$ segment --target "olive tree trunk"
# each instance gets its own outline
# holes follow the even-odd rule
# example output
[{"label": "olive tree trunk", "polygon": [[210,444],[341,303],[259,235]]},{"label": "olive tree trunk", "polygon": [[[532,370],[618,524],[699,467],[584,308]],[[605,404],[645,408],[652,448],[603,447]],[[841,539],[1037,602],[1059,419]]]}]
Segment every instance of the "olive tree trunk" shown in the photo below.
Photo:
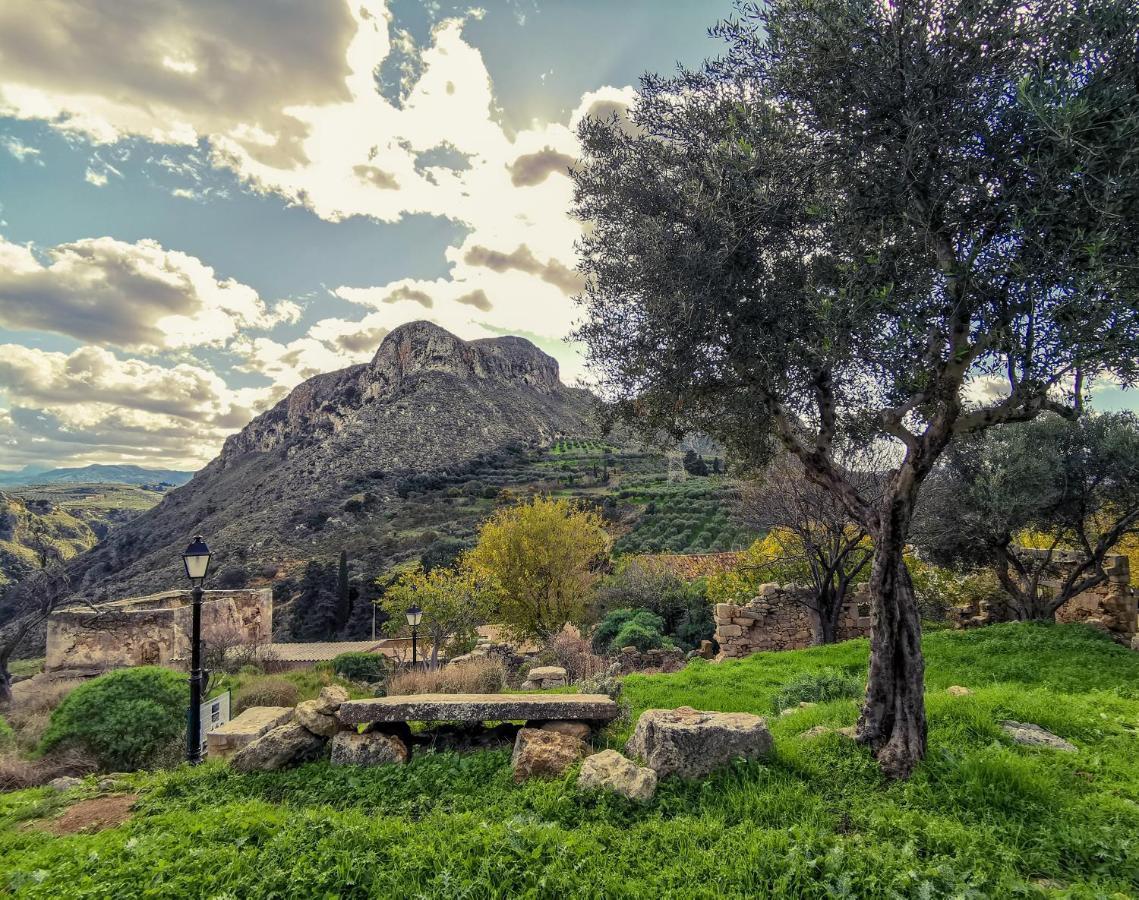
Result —
[{"label": "olive tree trunk", "polygon": [[926,752],[927,728],[924,706],[924,664],[921,648],[921,623],[911,580],[903,560],[904,540],[895,530],[884,531],[876,545],[870,580],[871,608],[871,649],[866,697],[857,727],[857,739],[872,748],[884,774],[893,778],[907,778]]}]

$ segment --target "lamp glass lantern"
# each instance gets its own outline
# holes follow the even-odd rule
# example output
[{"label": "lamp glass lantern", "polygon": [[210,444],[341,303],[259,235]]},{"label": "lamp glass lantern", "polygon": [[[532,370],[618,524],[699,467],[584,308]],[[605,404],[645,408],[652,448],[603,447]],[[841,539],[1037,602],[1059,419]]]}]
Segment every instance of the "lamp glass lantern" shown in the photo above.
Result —
[{"label": "lamp glass lantern", "polygon": [[418,627],[421,621],[422,615],[422,610],[416,605],[414,605],[406,611],[406,618],[409,625],[413,628]]},{"label": "lamp glass lantern", "polygon": [[211,555],[208,547],[200,535],[187,547],[182,556],[187,576],[190,580],[199,583],[204,580],[208,571]]}]

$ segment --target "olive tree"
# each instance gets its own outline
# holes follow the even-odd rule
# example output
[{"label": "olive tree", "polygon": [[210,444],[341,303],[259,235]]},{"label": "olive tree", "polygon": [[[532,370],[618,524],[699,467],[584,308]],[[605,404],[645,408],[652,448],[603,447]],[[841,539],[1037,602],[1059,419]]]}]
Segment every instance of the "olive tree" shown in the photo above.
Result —
[{"label": "olive tree", "polygon": [[[1139,534],[1139,426],[1134,415],[1127,413],[1085,415],[1074,423],[1050,414],[1028,423],[979,434],[950,448],[932,478],[918,511],[913,540],[925,554],[939,562],[992,566],[1009,600],[1010,611],[1020,620],[1051,619],[1069,599],[1108,580],[1104,559],[1127,537]],[[1044,581],[1057,583],[1045,590]]]},{"label": "olive tree", "polygon": [[[867,692],[856,732],[890,776],[907,777],[926,750],[920,620],[903,555],[920,487],[954,436],[1033,418],[1045,410],[1078,417],[1088,385],[1106,373],[1129,385],[1135,377],[1139,319],[1136,297],[1139,206],[1139,85],[1136,78],[1137,6],[1104,0],[774,0],[760,7],[748,4],[712,31],[726,42],[725,56],[673,77],[645,76],[628,123],[587,119],[580,125],[583,159],[574,172],[576,213],[587,225],[580,246],[585,318],[578,332],[614,415],[649,430],[702,431],[722,441],[741,462],[764,463],[781,448],[799,459],[811,480],[833,494],[873,538],[871,654]],[[869,500],[833,460],[837,442],[891,441],[899,455],[878,500]]]}]

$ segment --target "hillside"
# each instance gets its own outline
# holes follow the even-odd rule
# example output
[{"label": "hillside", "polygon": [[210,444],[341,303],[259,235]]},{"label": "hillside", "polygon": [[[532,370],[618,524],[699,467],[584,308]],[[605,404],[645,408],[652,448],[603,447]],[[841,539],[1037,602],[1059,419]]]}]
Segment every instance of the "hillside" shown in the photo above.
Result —
[{"label": "hillside", "polygon": [[46,551],[48,559],[66,561],[91,548],[114,529],[154,506],[162,498],[162,491],[124,484],[60,484],[10,488],[0,496],[0,585],[17,581],[39,567]]},{"label": "hillside", "polygon": [[0,588],[22,579],[47,563],[69,560],[93,547],[98,537],[89,525],[71,512],[48,503],[40,503],[10,494],[0,493]]},{"label": "hillside", "polygon": [[94,464],[83,467],[73,468],[40,469],[32,466],[16,472],[0,472],[0,485],[7,486],[36,485],[67,485],[104,483],[129,485],[174,486],[186,483],[192,476],[192,472],[163,469],[153,469],[132,465],[109,465]]},{"label": "hillside", "polygon": [[[101,794],[95,776],[69,794],[42,788],[0,797],[0,889],[22,897],[152,896],[335,897],[1127,897],[1139,894],[1139,736],[1139,656],[1082,626],[1013,624],[926,635],[930,753],[909,782],[884,782],[868,751],[839,736],[803,737],[815,725],[849,726],[858,707],[851,699],[831,700],[786,716],[773,714],[778,691],[834,668],[864,678],[868,648],[865,640],[713,664],[694,662],[675,675],[629,676],[624,684],[633,719],[646,707],[679,706],[766,714],[776,745],[771,761],[741,763],[703,780],[664,779],[648,804],[577,791],[574,770],[551,782],[512,783],[509,751],[416,754],[408,766],[334,767],[319,761],[291,771],[240,775],[219,765],[113,779],[113,791],[135,793],[107,829],[75,834],[79,813],[56,819],[66,806]],[[1013,745],[997,724],[1004,719],[1037,723],[1077,745],[1075,753]],[[620,746],[629,722],[611,728],[608,743]],[[972,696],[952,697],[949,685],[968,686]]]}]

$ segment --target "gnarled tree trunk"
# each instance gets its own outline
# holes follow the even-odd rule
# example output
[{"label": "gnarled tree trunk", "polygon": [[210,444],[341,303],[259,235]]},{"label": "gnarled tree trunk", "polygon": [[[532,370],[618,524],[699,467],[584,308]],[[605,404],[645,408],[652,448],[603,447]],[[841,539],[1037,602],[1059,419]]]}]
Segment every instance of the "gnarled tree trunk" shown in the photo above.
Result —
[{"label": "gnarled tree trunk", "polygon": [[907,778],[926,752],[927,728],[924,706],[924,664],[921,648],[921,623],[911,580],[903,558],[912,510],[911,500],[895,496],[883,513],[878,532],[874,537],[875,549],[869,585],[872,599],[871,620],[871,653],[866,697],[857,727],[857,739],[871,747],[885,775],[895,778]]}]

